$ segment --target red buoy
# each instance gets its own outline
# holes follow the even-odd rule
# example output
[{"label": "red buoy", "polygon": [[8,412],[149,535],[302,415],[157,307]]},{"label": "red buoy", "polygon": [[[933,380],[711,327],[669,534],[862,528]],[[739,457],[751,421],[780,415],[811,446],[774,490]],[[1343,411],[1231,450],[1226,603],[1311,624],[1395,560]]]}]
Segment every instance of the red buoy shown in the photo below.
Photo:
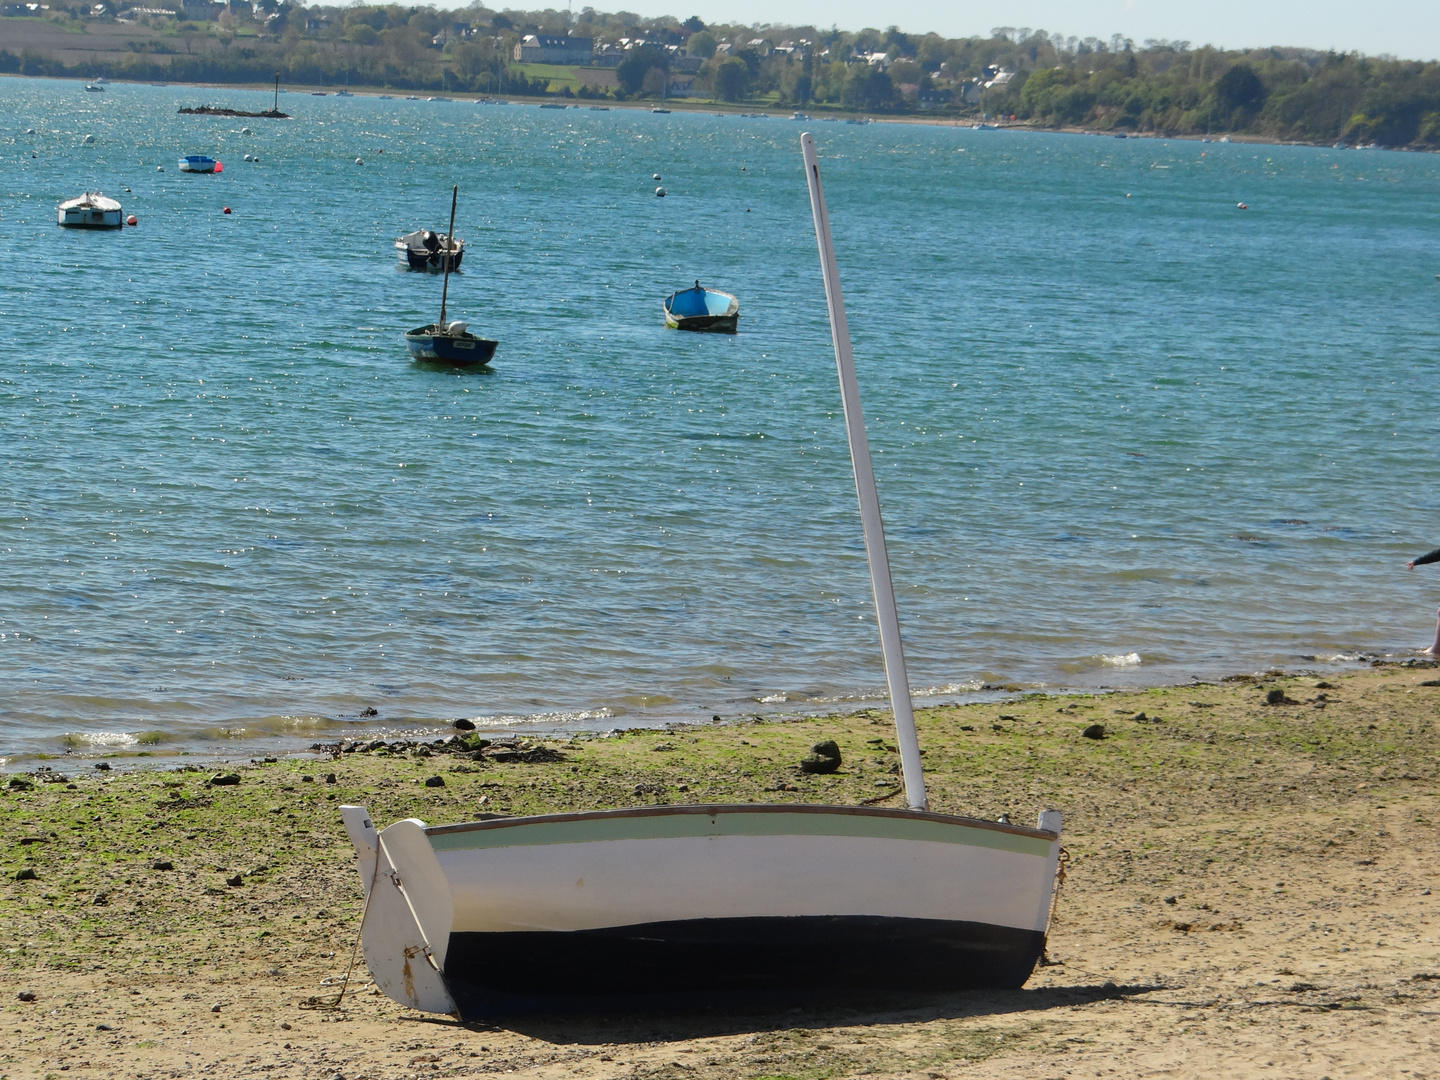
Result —
[{"label": "red buoy", "polygon": [[1242,202],[1237,204],[1237,208],[1243,210],[1248,210],[1248,205]]},{"label": "red buoy", "polygon": [[127,217],[127,224],[131,226],[138,226],[138,218],[133,214]]},{"label": "red buoy", "polygon": [[226,205],[223,209],[224,214],[228,215],[232,213],[231,208]]}]

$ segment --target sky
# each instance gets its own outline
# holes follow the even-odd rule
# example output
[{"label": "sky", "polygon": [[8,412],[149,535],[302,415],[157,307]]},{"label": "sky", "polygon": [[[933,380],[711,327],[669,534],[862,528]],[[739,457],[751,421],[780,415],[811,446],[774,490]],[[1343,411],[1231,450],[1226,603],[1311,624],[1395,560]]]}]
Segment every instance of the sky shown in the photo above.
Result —
[{"label": "sky", "polygon": [[[1192,0],[1183,4],[1170,0],[957,0],[869,0],[575,0],[576,12],[588,3],[600,10],[628,10],[645,16],[672,15],[682,19],[694,13],[707,22],[772,23],[837,27],[848,30],[895,25],[910,33],[934,31],[946,37],[985,35],[995,26],[1028,27],[1068,36],[1108,38],[1116,32],[1140,44],[1147,38],[1190,41],[1194,47],[1207,44],[1233,49],[1281,45],[1427,60],[1440,59],[1440,0]],[[538,0],[526,0],[519,8],[542,7]],[[545,0],[544,6],[562,6],[555,0]],[[496,0],[487,0],[487,6],[504,7]]]}]

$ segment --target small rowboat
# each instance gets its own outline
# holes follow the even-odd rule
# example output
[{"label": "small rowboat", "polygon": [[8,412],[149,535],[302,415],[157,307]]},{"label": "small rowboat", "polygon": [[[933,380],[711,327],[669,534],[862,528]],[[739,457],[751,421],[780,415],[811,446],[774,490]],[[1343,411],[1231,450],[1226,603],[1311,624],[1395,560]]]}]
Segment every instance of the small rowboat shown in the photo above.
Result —
[{"label": "small rowboat", "polygon": [[82,196],[62,202],[57,209],[57,220],[60,227],[102,229],[122,228],[124,223],[121,203],[96,192],[87,192]]},{"label": "small rowboat", "polygon": [[205,155],[189,155],[180,159],[178,163],[179,170],[183,172],[200,173],[219,173],[223,171],[223,164]]},{"label": "small rowboat", "polygon": [[667,297],[663,303],[666,326],[671,328],[691,331],[737,333],[739,306],[737,297],[721,291],[703,288],[697,279],[694,288],[676,292]]},{"label": "small rowboat", "polygon": [[495,340],[481,338],[468,332],[468,323],[453,321],[447,324],[432,324],[409,331],[404,335],[407,348],[416,360],[445,363],[466,367],[486,365],[493,357],[498,344]]}]

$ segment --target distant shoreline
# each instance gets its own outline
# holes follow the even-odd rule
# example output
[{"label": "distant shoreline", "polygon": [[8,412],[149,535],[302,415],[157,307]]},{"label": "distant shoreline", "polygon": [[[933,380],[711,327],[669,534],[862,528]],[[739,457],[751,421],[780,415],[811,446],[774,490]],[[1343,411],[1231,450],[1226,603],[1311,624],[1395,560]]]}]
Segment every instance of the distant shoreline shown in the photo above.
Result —
[{"label": "distant shoreline", "polygon": [[[407,99],[441,97],[457,102],[503,101],[524,104],[556,104],[587,111],[592,108],[649,112],[662,107],[670,112],[738,116],[761,114],[771,119],[790,120],[794,112],[806,113],[812,121],[842,123],[849,121],[974,129],[986,121],[942,116],[845,113],[830,115],[809,115],[806,110],[829,111],[812,104],[801,108],[749,105],[718,102],[692,103],[684,99],[657,101],[618,101],[611,99],[562,99],[554,97],[517,94],[478,94],[460,91],[418,94],[373,87],[336,88],[328,85],[292,84],[280,88],[282,93],[333,96],[343,89],[352,97]],[[1332,148],[1334,144],[1326,141],[1280,140],[1258,135],[1223,133],[1219,136],[1108,131],[1076,126],[1053,127],[1023,122],[999,122],[989,126],[998,131],[1063,134],[1156,141],[1220,142],[1226,138],[1230,144]],[[274,93],[273,83],[233,83],[151,82],[119,78],[106,80],[108,84],[203,90],[234,90]],[[84,82],[67,76],[8,74],[4,78],[44,80],[63,82]],[[1376,147],[1387,151],[1411,153],[1440,153],[1440,149],[1416,147]],[[203,104],[185,106],[196,115],[226,115],[221,111],[199,112]]]}]

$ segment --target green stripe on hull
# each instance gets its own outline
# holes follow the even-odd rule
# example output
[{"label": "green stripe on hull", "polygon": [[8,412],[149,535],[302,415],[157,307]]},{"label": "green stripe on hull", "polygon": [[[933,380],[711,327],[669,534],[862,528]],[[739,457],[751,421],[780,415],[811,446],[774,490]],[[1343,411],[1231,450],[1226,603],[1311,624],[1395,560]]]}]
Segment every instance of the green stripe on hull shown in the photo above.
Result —
[{"label": "green stripe on hull", "polygon": [[540,821],[457,829],[453,826],[428,832],[431,845],[436,852],[645,839],[733,836],[844,836],[955,844],[1043,858],[1050,856],[1050,839],[933,820],[844,814],[767,812],[763,813],[727,812],[711,814],[689,812],[680,814],[621,815],[557,821]]}]

